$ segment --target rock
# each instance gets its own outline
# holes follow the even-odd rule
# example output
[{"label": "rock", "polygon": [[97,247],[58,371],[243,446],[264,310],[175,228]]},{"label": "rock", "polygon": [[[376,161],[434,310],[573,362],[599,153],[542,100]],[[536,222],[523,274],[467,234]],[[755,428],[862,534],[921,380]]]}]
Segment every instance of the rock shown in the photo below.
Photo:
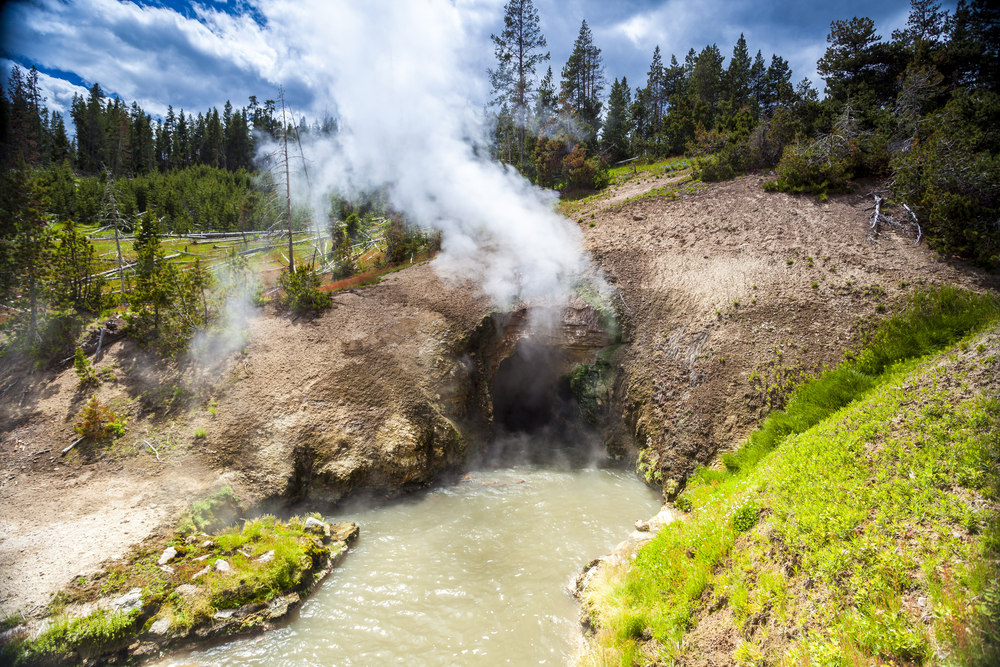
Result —
[{"label": "rock", "polygon": [[214,547],[215,545],[213,541],[209,540],[206,540],[200,544],[201,548],[205,548],[205,549]]},{"label": "rock", "polygon": [[919,597],[917,600],[917,604],[922,608],[926,608],[930,605],[928,605],[928,601],[926,597]]},{"label": "rock", "polygon": [[214,564],[214,569],[218,572],[225,574],[232,572],[233,568],[226,560],[222,559],[217,559]]},{"label": "rock", "polygon": [[156,620],[150,627],[148,631],[151,634],[164,636],[169,630],[171,623],[171,619],[168,617],[163,617]]},{"label": "rock", "polygon": [[198,538],[193,535],[189,535],[185,540],[185,544],[194,544],[197,542]]},{"label": "rock", "polygon": [[143,600],[141,588],[133,588],[127,593],[111,601],[111,606],[115,609],[125,613],[129,613],[136,610],[141,609]]},{"label": "rock", "polygon": [[633,217],[632,215],[634,221],[641,221],[645,219],[645,216],[640,214],[633,214]]},{"label": "rock", "polygon": [[650,529],[650,524],[643,520],[637,520],[635,523],[635,530],[642,532],[648,532]]},{"label": "rock", "polygon": [[271,601],[268,606],[267,617],[272,620],[280,618],[286,615],[290,609],[300,601],[300,597],[297,594],[293,593],[286,596],[279,597]]},{"label": "rock", "polygon": [[359,527],[354,522],[340,522],[335,524],[331,525],[330,529],[332,540],[336,542],[345,542],[350,543],[359,535]]},{"label": "rock", "polygon": [[222,610],[217,610],[212,617],[216,620],[225,620],[231,618],[240,610],[236,609],[226,609]]},{"label": "rock", "polygon": [[262,555],[256,559],[256,562],[263,564],[271,562],[274,558],[275,554],[275,550],[270,550]]},{"label": "rock", "polygon": [[158,565],[162,566],[168,563],[177,556],[177,549],[171,546],[165,549],[158,561]]},{"label": "rock", "polygon": [[173,574],[174,572],[174,568],[168,565],[161,565],[160,568],[162,571],[168,574]]},{"label": "rock", "polygon": [[324,534],[328,529],[328,524],[327,524],[312,517],[308,517],[304,527],[307,532],[312,532],[318,534]]},{"label": "rock", "polygon": [[208,574],[211,570],[211,566],[207,566],[192,576],[192,580],[195,580],[203,576]]},{"label": "rock", "polygon": [[175,592],[182,596],[187,596],[195,594],[200,590],[199,587],[189,584],[184,584],[175,588]]},{"label": "rock", "polygon": [[210,554],[206,554],[201,556],[200,556],[193,559],[194,561],[199,562],[203,561],[210,557],[212,555]]}]

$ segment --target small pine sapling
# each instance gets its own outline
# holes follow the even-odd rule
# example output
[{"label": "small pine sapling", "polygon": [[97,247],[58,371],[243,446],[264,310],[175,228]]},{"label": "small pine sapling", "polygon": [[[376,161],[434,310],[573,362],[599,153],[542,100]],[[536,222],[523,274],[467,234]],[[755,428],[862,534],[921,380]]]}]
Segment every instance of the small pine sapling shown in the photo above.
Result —
[{"label": "small pine sapling", "polygon": [[84,387],[90,385],[99,386],[100,382],[91,362],[86,357],[82,347],[77,346],[75,354],[74,363],[75,371],[79,379],[79,386]]}]

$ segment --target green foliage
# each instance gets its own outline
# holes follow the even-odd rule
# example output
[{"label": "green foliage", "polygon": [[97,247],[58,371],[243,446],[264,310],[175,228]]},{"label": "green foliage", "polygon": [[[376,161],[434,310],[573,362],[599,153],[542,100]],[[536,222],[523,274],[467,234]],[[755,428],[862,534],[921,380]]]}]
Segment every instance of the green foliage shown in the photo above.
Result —
[{"label": "green foliage", "polygon": [[733,529],[736,533],[744,533],[750,530],[757,524],[759,516],[759,509],[755,502],[751,499],[739,507],[733,512],[731,521]]},{"label": "green foliage", "polygon": [[191,510],[182,519],[177,529],[179,533],[184,534],[199,532],[211,532],[219,530],[232,523],[243,513],[243,509],[231,488],[227,486],[215,492],[206,498],[192,504]]},{"label": "green foliage", "polygon": [[967,91],[958,91],[943,108],[922,119],[912,137],[910,150],[897,152],[892,161],[895,195],[914,208],[930,246],[943,254],[969,258],[981,266],[992,268],[1000,267],[1000,228],[997,224],[1000,205],[1000,96],[987,90]]},{"label": "green foliage", "polygon": [[78,421],[74,424],[74,431],[82,436],[96,441],[108,438],[123,435],[126,429],[126,419],[117,417],[111,408],[101,403],[95,394],[87,402],[78,417]]},{"label": "green foliage", "polygon": [[291,273],[286,270],[278,277],[278,285],[281,290],[280,304],[298,314],[311,312],[318,313],[332,304],[330,294],[319,290],[320,279],[313,266],[305,266],[299,265]]},{"label": "green foliage", "polygon": [[82,348],[77,346],[75,354],[74,361],[75,371],[79,379],[79,386],[84,387],[92,384],[99,385],[99,379],[91,363],[86,357]]}]

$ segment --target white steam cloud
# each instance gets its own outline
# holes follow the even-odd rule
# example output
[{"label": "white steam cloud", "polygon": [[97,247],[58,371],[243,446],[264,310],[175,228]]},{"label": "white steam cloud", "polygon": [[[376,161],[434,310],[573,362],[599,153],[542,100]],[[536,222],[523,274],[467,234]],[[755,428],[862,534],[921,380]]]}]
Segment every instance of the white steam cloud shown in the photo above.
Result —
[{"label": "white steam cloud", "polygon": [[311,138],[303,145],[309,172],[309,189],[298,182],[299,203],[309,203],[320,224],[325,224],[326,196],[331,192],[348,194],[388,185],[391,203],[414,223],[443,231],[443,247],[434,265],[442,278],[478,280],[486,294],[502,304],[515,298],[528,299],[563,291],[588,266],[577,227],[554,212],[555,194],[533,186],[515,172],[490,161],[485,154],[484,114],[469,99],[486,97],[482,54],[471,52],[473,33],[500,21],[499,2],[486,6],[461,0],[433,0],[360,2],[297,0],[267,3],[268,27],[282,42],[296,45],[297,61],[308,66],[294,75],[320,94],[321,99],[308,114],[334,108],[341,130],[334,140]]}]

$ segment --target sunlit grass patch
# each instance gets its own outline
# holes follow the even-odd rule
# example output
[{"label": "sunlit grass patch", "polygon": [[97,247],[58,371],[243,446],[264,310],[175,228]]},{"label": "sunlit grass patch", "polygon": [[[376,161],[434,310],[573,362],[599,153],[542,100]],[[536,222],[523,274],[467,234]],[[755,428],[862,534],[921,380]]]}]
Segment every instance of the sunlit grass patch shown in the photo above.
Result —
[{"label": "sunlit grass patch", "polygon": [[[986,664],[1000,656],[1000,575],[995,562],[1000,550],[998,467],[1000,432],[1000,405],[995,398],[967,391],[960,379],[993,366],[990,346],[959,346],[966,364],[958,374],[958,354],[926,355],[996,320],[996,300],[945,289],[916,295],[908,311],[888,321],[872,338],[879,356],[863,353],[799,388],[784,412],[773,414],[741,450],[727,460],[727,471],[701,469],[681,496],[690,518],[668,525],[625,566],[607,569],[585,593],[585,603],[598,631],[593,638],[594,653],[607,663],[653,645],[667,664],[690,650],[689,631],[702,620],[725,611],[720,620],[745,639],[731,658],[738,664]],[[925,327],[949,331],[943,335],[921,333]]]}]

